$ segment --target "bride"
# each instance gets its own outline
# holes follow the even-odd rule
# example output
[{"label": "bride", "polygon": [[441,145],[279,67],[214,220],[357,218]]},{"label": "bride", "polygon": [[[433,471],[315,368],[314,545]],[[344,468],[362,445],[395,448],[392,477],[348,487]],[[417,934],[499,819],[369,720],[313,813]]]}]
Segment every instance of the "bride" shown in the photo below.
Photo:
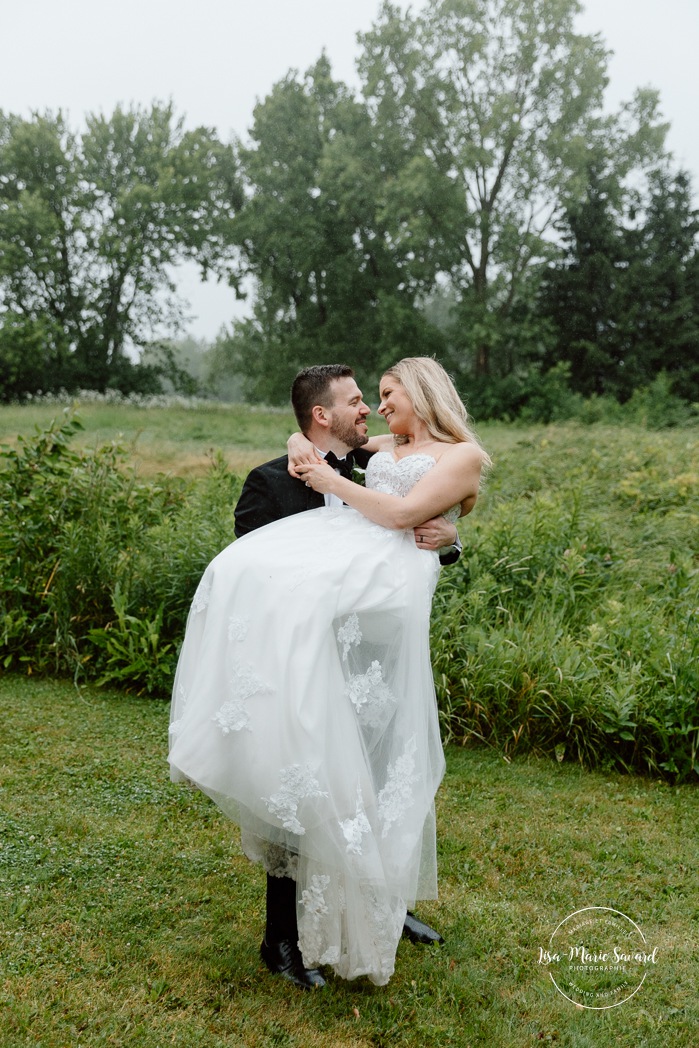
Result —
[{"label": "bride", "polygon": [[295,879],[299,943],[306,968],[328,965],[347,980],[362,975],[381,986],[391,977],[406,912],[417,900],[437,897],[434,799],[444,768],[429,652],[429,615],[439,569],[438,554],[417,548],[411,529],[440,513],[453,521],[476,498],[481,468],[489,460],[469,427],[467,413],[445,371],[431,358],[405,358],[385,373],[380,384],[380,409],[391,433],[364,445],[372,454],[364,488],[341,476],[309,450],[294,456],[296,474],[318,492],[335,494],[345,505],[297,513],[245,535],[222,551],[207,568],[193,600],[175,680],[172,705],[170,757],[172,780],[193,782],[240,825],[245,853],[273,874]]}]

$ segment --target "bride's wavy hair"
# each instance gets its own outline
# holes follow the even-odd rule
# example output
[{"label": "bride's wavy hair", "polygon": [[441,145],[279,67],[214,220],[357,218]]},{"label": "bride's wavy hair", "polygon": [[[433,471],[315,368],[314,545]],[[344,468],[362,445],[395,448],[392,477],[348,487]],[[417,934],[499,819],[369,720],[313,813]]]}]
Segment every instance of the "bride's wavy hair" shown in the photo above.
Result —
[{"label": "bride's wavy hair", "polygon": [[[417,416],[426,426],[430,434],[435,440],[451,443],[467,442],[476,444],[483,453],[485,466],[490,465],[490,460],[471,424],[467,409],[462,402],[452,381],[442,365],[431,357],[408,357],[399,361],[384,373],[396,379],[405,390]],[[395,436],[396,444],[407,442],[407,436]]]}]

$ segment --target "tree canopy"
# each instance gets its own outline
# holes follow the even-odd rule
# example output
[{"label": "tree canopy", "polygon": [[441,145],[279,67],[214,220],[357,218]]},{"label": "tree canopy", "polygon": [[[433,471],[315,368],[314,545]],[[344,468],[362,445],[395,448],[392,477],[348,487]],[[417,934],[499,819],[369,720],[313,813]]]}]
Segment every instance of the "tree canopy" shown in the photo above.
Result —
[{"label": "tree canopy", "polygon": [[436,354],[481,414],[513,414],[547,388],[551,401],[563,387],[581,395],[608,394],[622,401],[663,371],[678,396],[699,400],[698,223],[688,175],[675,169],[664,148],[666,129],[656,91],[644,87],[614,114],[603,107],[609,55],[600,36],[576,31],[579,0],[435,0],[416,11],[384,2],[373,27],[359,38],[360,92],[335,79],[325,54],[304,74],[291,70],[256,107],[248,139],[225,146],[205,127],[186,132],[170,104],[89,117],[83,134],[72,132],[59,112],[24,119],[0,114],[0,396],[36,389],[43,373],[56,385],[121,386],[158,378],[157,356],[145,352],[137,376],[127,354],[129,344],[143,346],[158,332],[175,335],[183,315],[175,293],[173,267],[186,258],[251,295],[251,314],[217,339],[210,362],[220,389],[229,372],[251,400],[285,403],[295,371],[311,363],[346,360],[371,384],[388,364],[405,354]]},{"label": "tree canopy", "polygon": [[182,311],[176,295],[172,267],[187,257],[196,260],[204,274],[212,271],[227,279],[235,273],[231,223],[242,198],[234,151],[204,127],[186,132],[171,105],[153,104],[149,110],[117,108],[111,117],[87,116],[85,132],[75,135],[61,113],[36,115],[30,120],[0,113],[0,372],[5,392],[20,393],[35,381],[21,348],[38,341],[43,345],[44,384],[101,389],[114,382],[123,384],[131,365],[126,353],[130,343],[143,344],[163,325],[177,326]]},{"label": "tree canopy", "polygon": [[[586,195],[591,157],[602,155],[620,192],[662,161],[665,132],[655,92],[644,90],[612,117],[602,110],[608,54],[600,38],[575,32],[576,0],[437,0],[415,13],[384,3],[375,26],[360,38],[361,100],[333,80],[324,58],[303,78],[290,73],[256,109],[250,144],[240,155],[250,195],[235,225],[248,270],[257,280],[256,316],[234,334],[238,365],[252,379],[251,390],[266,397],[285,394],[294,369],[313,360],[349,358],[371,377],[395,356],[410,352],[438,352],[464,385],[495,384],[520,368],[542,367],[550,344],[547,326],[536,316],[538,282],[562,256],[560,227],[567,212]],[[435,302],[442,302],[440,324],[434,324]]]}]

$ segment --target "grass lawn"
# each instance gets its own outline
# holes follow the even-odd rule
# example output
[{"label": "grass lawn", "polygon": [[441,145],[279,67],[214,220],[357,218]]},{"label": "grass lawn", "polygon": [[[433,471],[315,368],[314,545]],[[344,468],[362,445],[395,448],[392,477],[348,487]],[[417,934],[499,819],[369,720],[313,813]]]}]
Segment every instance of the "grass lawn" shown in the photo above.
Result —
[{"label": "grass lawn", "polygon": [[[447,945],[433,950],[401,943],[395,976],[387,988],[331,979],[323,993],[305,994],[266,973],[258,957],[264,907],[263,876],[240,852],[237,832],[203,796],[168,780],[166,757],[167,704],[89,688],[79,692],[69,683],[4,676],[0,681],[4,729],[0,743],[0,921],[2,940],[0,1045],[48,1048],[83,1045],[279,1048],[368,1048],[372,1046],[516,1048],[548,1042],[578,1048],[691,1048],[699,1030],[699,852],[696,789],[625,776],[585,772],[574,766],[531,759],[508,763],[489,750],[450,749],[447,777],[438,797],[441,899],[418,907],[418,914],[444,932]],[[622,1006],[601,1012],[577,1008],[557,993],[538,957],[559,921],[586,905],[619,909],[638,923],[658,957],[639,992]]]},{"label": "grass lawn", "polygon": [[[244,474],[252,467],[286,452],[286,439],[297,427],[293,412],[238,404],[209,403],[205,406],[155,408],[75,402],[75,408],[86,430],[76,438],[76,445],[94,447],[115,440],[128,447],[130,461],[136,465],[141,476],[148,477],[160,472],[190,477],[203,475],[209,467],[212,451],[220,451],[231,469]],[[42,430],[48,427],[53,419],[61,418],[64,410],[59,404],[0,405],[0,444],[14,444],[19,433],[28,438],[38,428]],[[531,435],[541,431],[542,427],[519,427],[491,423],[478,428],[489,449],[496,455]],[[373,408],[369,423],[371,433],[387,433],[386,425]]]},{"label": "grass lawn", "polygon": [[[212,402],[203,407],[142,408],[128,405],[113,405],[76,402],[77,413],[85,428],[75,444],[93,447],[115,440],[125,445],[141,476],[148,477],[161,472],[184,476],[200,476],[209,466],[212,451],[220,450],[232,471],[245,473],[253,466],[285,452],[287,436],[297,428],[292,411],[280,411]],[[60,418],[64,409],[55,404],[0,405],[0,443],[13,443],[17,434],[32,435],[35,427],[46,428],[54,418]]]}]

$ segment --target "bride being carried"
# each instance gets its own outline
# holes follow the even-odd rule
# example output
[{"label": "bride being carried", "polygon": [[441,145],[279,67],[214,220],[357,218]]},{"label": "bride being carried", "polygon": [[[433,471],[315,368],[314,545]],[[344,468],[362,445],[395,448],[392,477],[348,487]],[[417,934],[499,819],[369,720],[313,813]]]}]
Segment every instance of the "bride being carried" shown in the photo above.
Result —
[{"label": "bride being carried", "polygon": [[[312,443],[290,455],[289,477],[285,458],[251,472],[236,512],[238,539],[210,563],[195,596],[179,661],[173,696],[170,760],[173,780],[191,780],[241,826],[244,850],[268,870],[267,926],[260,953],[268,967],[304,987],[324,985],[319,966],[328,965],[344,979],[365,975],[379,985],[390,979],[401,934],[427,942],[440,937],[405,912],[418,899],[436,898],[434,799],[444,768],[429,654],[429,609],[440,566],[436,548],[454,544],[454,520],[475,504],[481,469],[487,458],[469,426],[466,412],[443,368],[430,358],[407,358],[388,370],[380,382],[381,408],[392,435],[367,440],[365,419],[369,412],[349,368],[318,385],[320,369],[307,369],[296,382],[312,386],[305,408],[295,382],[297,418]],[[354,447],[367,465],[365,488],[351,482],[341,461],[329,466],[315,450],[345,453]]]}]

